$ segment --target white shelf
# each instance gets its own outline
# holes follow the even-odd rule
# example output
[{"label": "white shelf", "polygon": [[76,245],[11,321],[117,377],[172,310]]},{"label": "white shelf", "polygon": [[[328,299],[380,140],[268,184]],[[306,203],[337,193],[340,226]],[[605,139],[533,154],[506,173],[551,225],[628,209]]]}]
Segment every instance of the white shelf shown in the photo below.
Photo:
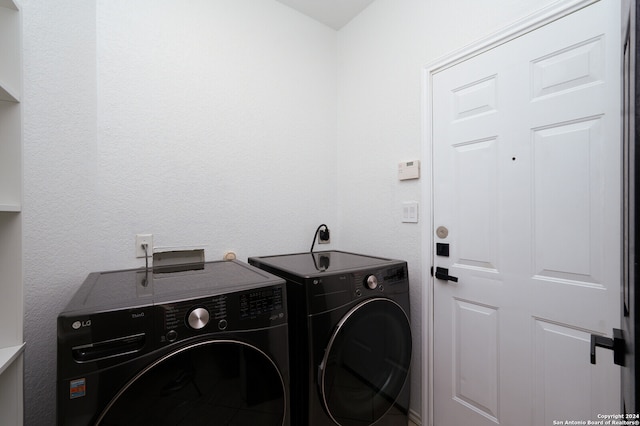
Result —
[{"label": "white shelf", "polygon": [[23,353],[25,347],[25,343],[17,346],[14,346],[0,349],[0,375]]},{"label": "white shelf", "polygon": [[19,98],[17,94],[13,89],[9,88],[6,84],[1,81],[0,82],[0,101],[17,102],[19,102]]},{"label": "white shelf", "polygon": [[[21,104],[16,102],[0,102],[0,211],[4,211],[17,212],[21,211],[22,197],[22,164],[21,129]],[[2,241],[0,241],[0,247],[2,247]],[[0,295],[3,293],[0,288]],[[2,57],[0,54],[0,62]]]},{"label": "white shelf", "polygon": [[0,353],[0,425],[23,425],[23,384],[24,364],[23,321],[22,214],[22,106],[20,102],[22,86],[22,58],[21,41],[22,27],[17,0],[0,0],[0,254]]},{"label": "white shelf", "polygon": [[17,204],[0,204],[0,213],[17,213],[21,212],[21,206]]},{"label": "white shelf", "polygon": [[21,70],[22,66],[21,53],[21,26],[20,13],[12,0],[0,0],[0,99],[17,102],[20,97],[22,74]]},{"label": "white shelf", "polygon": [[9,8],[14,10],[18,10],[18,8],[14,1],[12,0],[0,0],[0,6],[3,7]]}]

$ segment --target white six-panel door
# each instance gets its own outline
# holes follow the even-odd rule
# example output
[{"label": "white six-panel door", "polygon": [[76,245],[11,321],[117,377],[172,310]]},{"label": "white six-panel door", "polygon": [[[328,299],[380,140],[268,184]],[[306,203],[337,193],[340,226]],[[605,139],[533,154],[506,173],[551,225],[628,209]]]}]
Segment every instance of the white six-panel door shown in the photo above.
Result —
[{"label": "white six-panel door", "polygon": [[590,363],[590,334],[610,335],[620,324],[621,233],[621,143],[620,129],[621,55],[620,0],[603,0],[431,75],[433,174],[434,243],[449,244],[450,256],[434,256],[434,267],[446,268],[459,281],[433,280],[433,411],[435,426],[474,425],[552,425],[554,420],[597,420],[598,414],[620,413],[619,372],[610,352],[598,349],[596,365]]}]

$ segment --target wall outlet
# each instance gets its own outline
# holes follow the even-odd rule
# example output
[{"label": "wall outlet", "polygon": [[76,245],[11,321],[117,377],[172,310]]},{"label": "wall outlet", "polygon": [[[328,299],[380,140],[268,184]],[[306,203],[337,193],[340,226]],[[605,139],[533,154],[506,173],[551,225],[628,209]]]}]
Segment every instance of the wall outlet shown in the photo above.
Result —
[{"label": "wall outlet", "polygon": [[[135,248],[136,258],[144,258],[146,254],[147,257],[153,257],[153,234],[136,234]],[[143,246],[146,242],[147,246],[147,250],[145,253]]]},{"label": "wall outlet", "polygon": [[329,244],[330,242],[330,233],[329,229],[325,227],[325,229],[321,229],[318,234],[318,243],[321,244]]}]

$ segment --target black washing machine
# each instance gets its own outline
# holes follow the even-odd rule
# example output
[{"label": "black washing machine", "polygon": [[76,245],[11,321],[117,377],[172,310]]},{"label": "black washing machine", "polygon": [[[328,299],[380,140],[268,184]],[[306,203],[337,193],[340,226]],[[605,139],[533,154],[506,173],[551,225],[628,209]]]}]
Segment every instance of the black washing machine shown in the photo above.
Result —
[{"label": "black washing machine", "polygon": [[409,396],[408,380],[411,361],[412,340],[409,316],[409,282],[406,262],[338,251],[319,252],[249,258],[249,263],[286,279],[289,315],[292,411],[292,423],[298,425],[338,425],[343,426],[394,425],[406,425],[408,420]]},{"label": "black washing machine", "polygon": [[289,381],[286,295],[285,280],[238,261],[204,262],[188,270],[153,271],[133,270],[91,273],[58,318],[57,393],[57,425],[247,425],[289,426]]}]

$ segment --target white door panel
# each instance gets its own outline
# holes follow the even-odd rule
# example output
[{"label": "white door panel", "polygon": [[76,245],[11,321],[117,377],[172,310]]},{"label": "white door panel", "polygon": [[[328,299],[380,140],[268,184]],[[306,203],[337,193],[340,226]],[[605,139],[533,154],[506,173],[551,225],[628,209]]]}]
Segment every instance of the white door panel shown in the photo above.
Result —
[{"label": "white door panel", "polygon": [[444,238],[433,237],[436,243],[449,243],[450,257],[435,256],[434,265],[446,269],[458,282],[434,279],[434,419],[437,426],[471,424],[546,425],[555,420],[596,420],[599,413],[619,412],[619,370],[613,365],[611,353],[598,351],[598,364],[590,364],[590,334],[611,335],[613,327],[619,327],[621,179],[620,164],[620,1],[603,0],[432,75],[432,111],[434,227],[445,226],[449,234]]}]

